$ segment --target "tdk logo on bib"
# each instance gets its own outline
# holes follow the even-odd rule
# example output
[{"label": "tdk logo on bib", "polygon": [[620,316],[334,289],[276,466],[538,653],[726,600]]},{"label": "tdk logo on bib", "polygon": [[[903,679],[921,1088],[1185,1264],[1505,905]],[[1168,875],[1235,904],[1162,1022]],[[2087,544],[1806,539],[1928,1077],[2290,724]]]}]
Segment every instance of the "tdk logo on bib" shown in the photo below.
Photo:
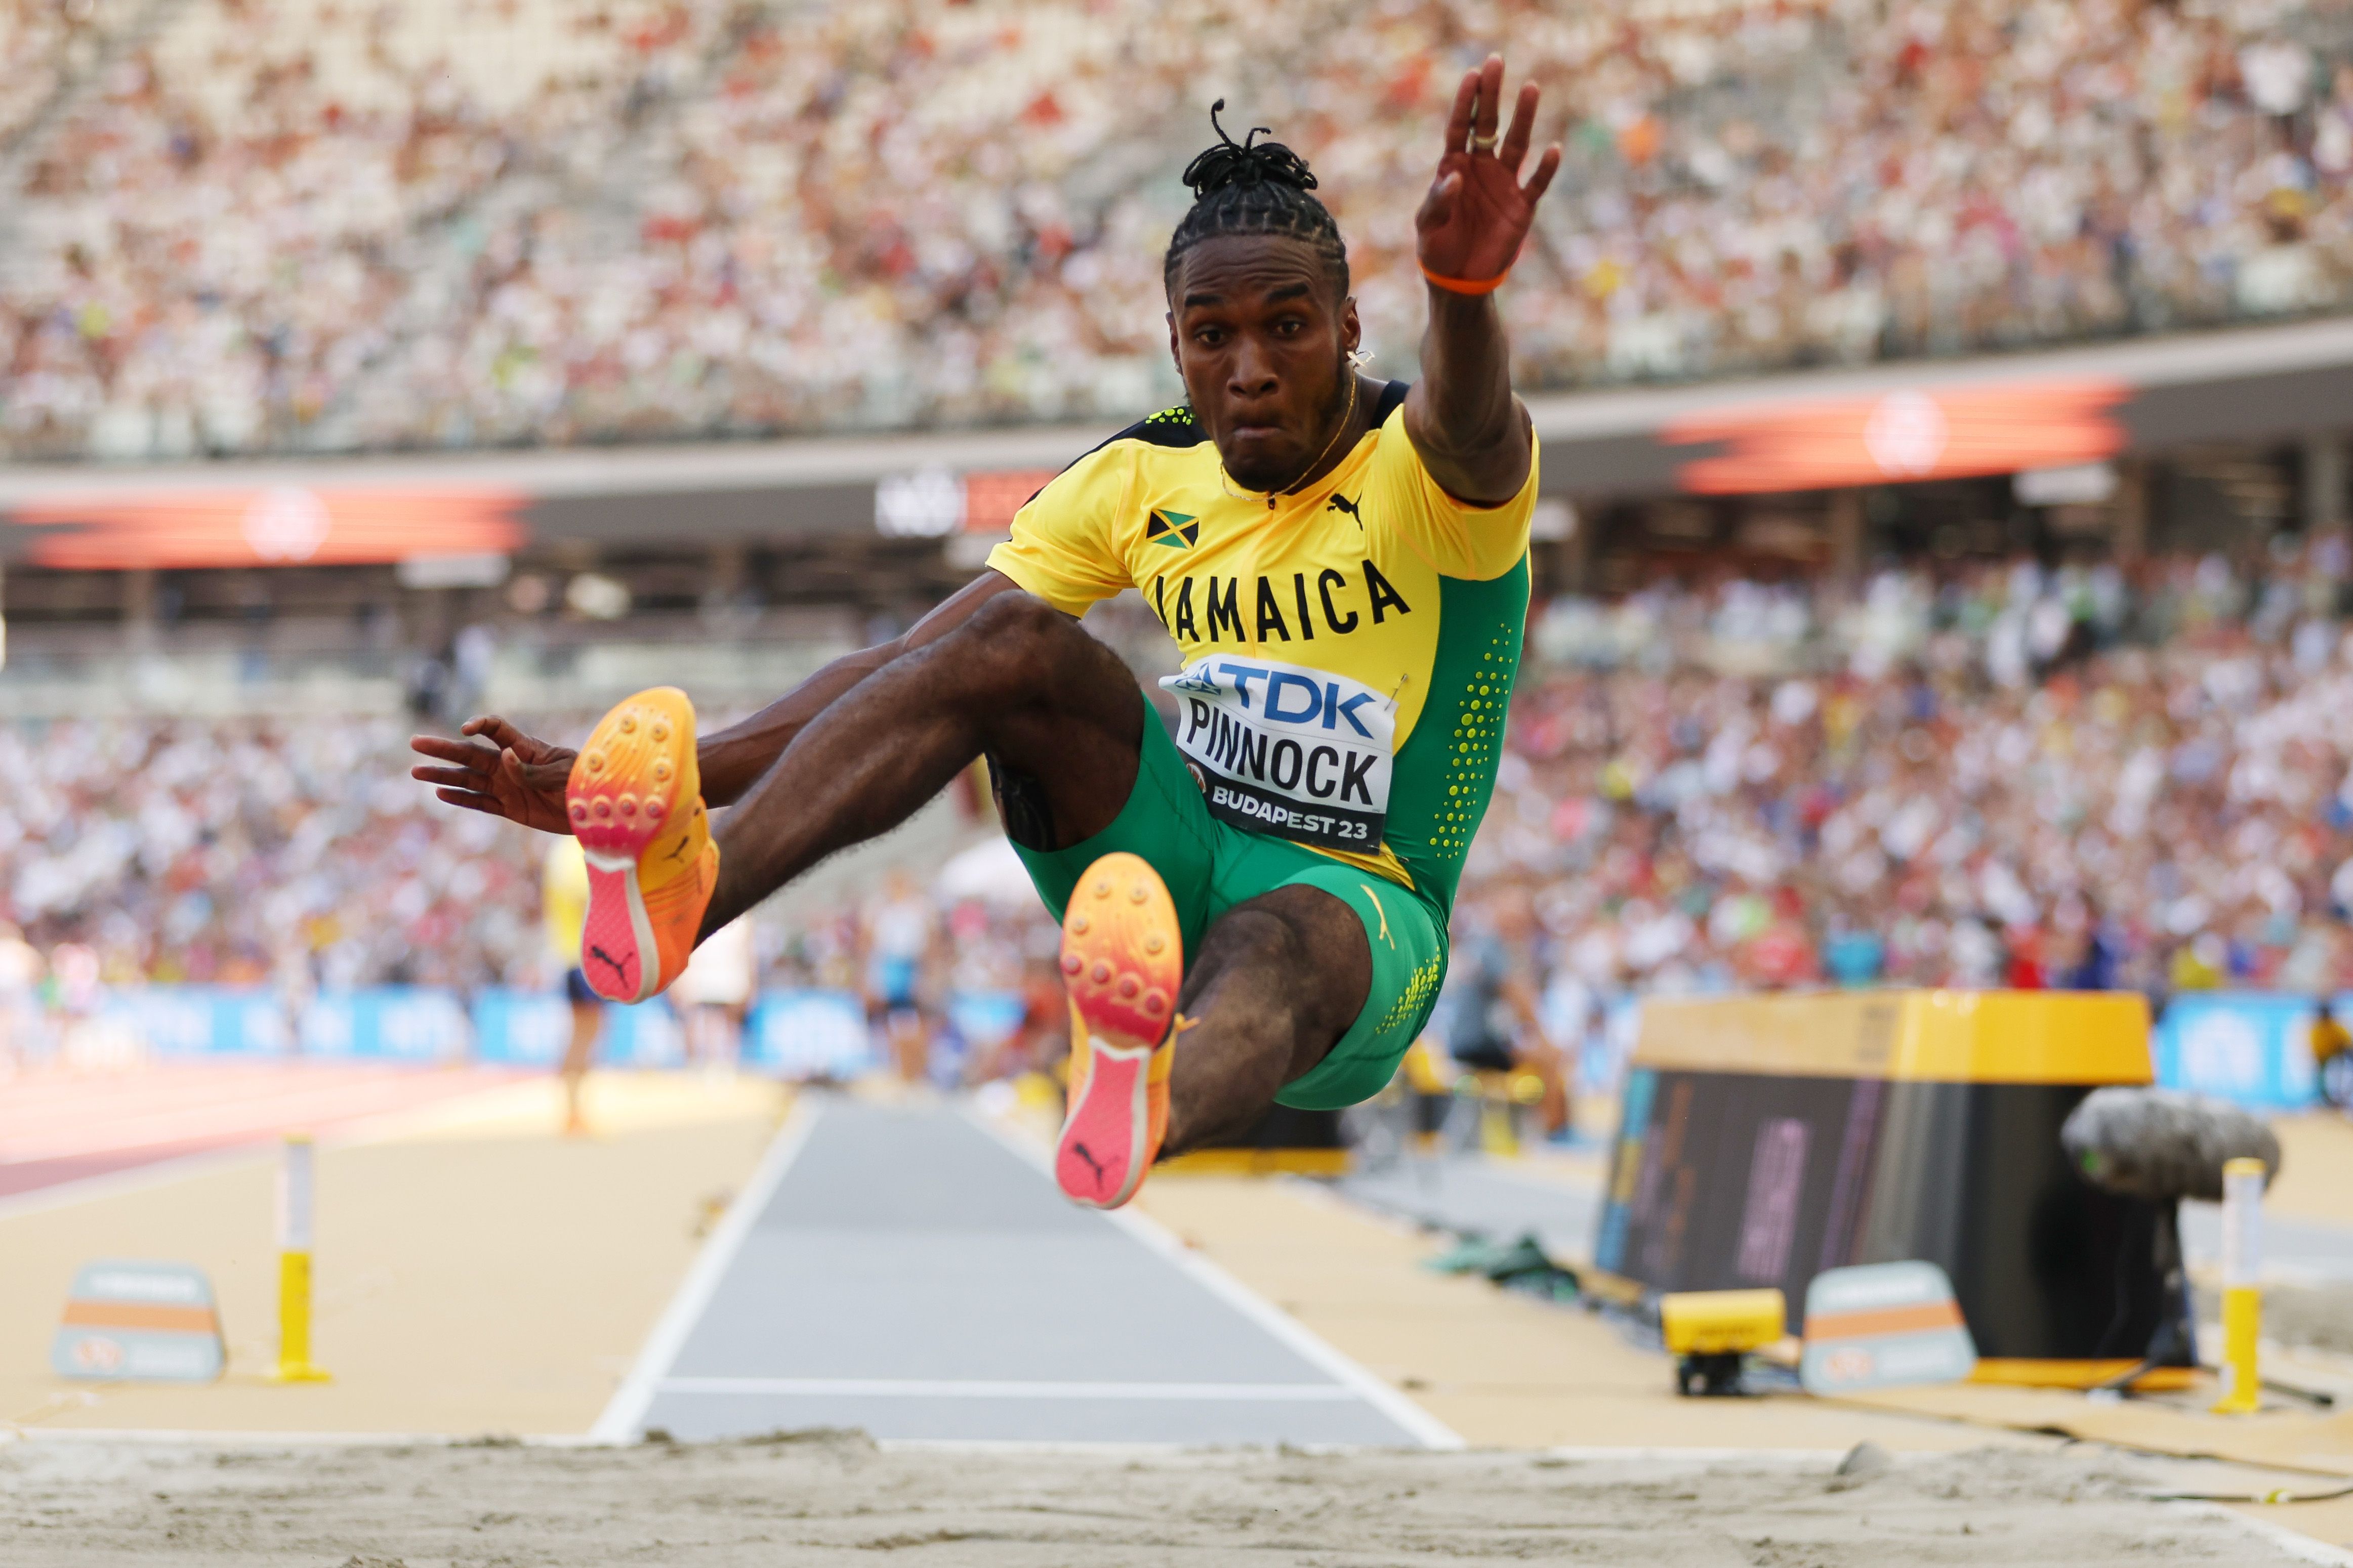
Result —
[{"label": "tdk logo on bib", "polygon": [[1324,847],[1376,851],[1380,844],[1391,784],[1395,721],[1394,703],[1359,683],[1329,672],[1275,661],[1212,654],[1160,682],[1181,705],[1176,742],[1198,775],[1212,815],[1237,826]]}]

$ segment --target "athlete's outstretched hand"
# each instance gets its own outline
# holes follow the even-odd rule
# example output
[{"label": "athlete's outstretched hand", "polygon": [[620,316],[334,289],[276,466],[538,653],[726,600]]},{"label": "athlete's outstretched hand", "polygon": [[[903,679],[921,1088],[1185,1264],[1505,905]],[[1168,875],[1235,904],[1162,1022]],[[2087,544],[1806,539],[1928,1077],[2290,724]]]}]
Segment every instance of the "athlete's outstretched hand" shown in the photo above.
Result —
[{"label": "athlete's outstretched hand", "polygon": [[1520,89],[1508,129],[1497,139],[1504,67],[1501,57],[1491,55],[1480,68],[1466,73],[1459,88],[1447,124],[1445,150],[1432,185],[1417,216],[1419,261],[1430,275],[1481,284],[1501,277],[1514,265],[1532,224],[1535,206],[1556,173],[1563,154],[1557,143],[1546,149],[1526,185],[1520,183],[1520,172],[1528,150],[1541,89],[1532,81]]},{"label": "athlete's outstretched hand", "polygon": [[526,826],[556,833],[571,832],[565,811],[565,788],[576,752],[530,737],[501,717],[486,716],[468,721],[459,740],[429,735],[412,736],[412,750],[451,766],[417,765],[411,769],[414,779],[438,786],[436,794],[442,802],[506,818]]}]

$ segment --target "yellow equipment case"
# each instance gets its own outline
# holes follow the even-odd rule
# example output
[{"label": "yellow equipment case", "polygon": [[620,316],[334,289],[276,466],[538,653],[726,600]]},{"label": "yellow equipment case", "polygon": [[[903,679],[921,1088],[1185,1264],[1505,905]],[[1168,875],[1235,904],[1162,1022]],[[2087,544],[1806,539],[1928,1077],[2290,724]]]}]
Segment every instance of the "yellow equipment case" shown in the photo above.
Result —
[{"label": "yellow equipment case", "polygon": [[1601,1270],[1653,1292],[1778,1289],[1798,1302],[1817,1272],[1843,1265],[1915,1259],[1938,1264],[1951,1279],[1989,1380],[2090,1386],[2137,1365],[2165,1306],[2153,1248],[2157,1207],[2100,1193],[2069,1169],[2058,1132],[2070,1110],[2095,1086],[2150,1082],[2147,1006],[2134,994],[1935,991],[1834,993],[1646,1003],[1630,1069],[1596,1258]]}]

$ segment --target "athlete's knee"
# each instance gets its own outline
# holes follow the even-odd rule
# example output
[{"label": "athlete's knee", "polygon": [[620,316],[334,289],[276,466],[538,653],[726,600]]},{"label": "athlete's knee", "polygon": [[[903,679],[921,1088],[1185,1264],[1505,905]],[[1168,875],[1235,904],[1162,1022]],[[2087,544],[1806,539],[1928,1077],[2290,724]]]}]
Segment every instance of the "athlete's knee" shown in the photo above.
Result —
[{"label": "athlete's knee", "polygon": [[1294,913],[1267,894],[1236,906],[1214,921],[1207,931],[1197,964],[1260,969],[1279,974],[1297,964],[1305,955],[1306,937]]},{"label": "athlete's knee", "polygon": [[1344,1029],[1363,1005],[1370,982],[1371,958],[1364,924],[1350,905],[1323,889],[1291,883],[1235,905],[1209,927],[1195,967],[1213,972],[1246,973],[1292,1015],[1336,1020]]},{"label": "athlete's knee", "polygon": [[1016,696],[1039,692],[1059,673],[1066,670],[1074,649],[1090,640],[1072,619],[1031,594],[1009,591],[991,597],[940,645],[944,655],[965,678],[984,689]]},{"label": "athlete's knee", "polygon": [[1188,990],[1244,994],[1271,1022],[1280,1019],[1285,1027],[1293,1014],[1313,1005],[1314,955],[1312,936],[1292,910],[1264,895],[1231,909],[1211,923],[1188,967]]},{"label": "athlete's knee", "polygon": [[1352,908],[1327,889],[1304,883],[1288,883],[1262,892],[1232,907],[1211,931],[1227,932],[1225,940],[1242,950],[1267,954],[1271,962],[1297,962],[1311,959],[1328,960],[1340,952],[1361,943],[1364,928]]}]

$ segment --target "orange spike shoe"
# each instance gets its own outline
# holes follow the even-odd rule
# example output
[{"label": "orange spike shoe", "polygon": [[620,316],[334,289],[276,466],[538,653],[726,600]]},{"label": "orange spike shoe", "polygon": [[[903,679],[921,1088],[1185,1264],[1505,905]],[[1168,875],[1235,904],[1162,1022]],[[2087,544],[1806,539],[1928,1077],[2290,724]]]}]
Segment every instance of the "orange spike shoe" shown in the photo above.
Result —
[{"label": "orange spike shoe", "polygon": [[693,708],[683,691],[666,686],[643,691],[615,707],[599,721],[575,760],[566,787],[566,812],[584,849],[590,886],[580,962],[590,988],[610,1000],[632,1004],[658,994],[684,970],[716,880],[719,855],[700,795]]},{"label": "orange spike shoe", "polygon": [[1167,1124],[1175,1007],[1183,974],[1182,937],[1173,901],[1158,874],[1142,858],[1120,851],[1099,858],[1082,878],[1065,912],[1060,963],[1072,1009],[1069,1111],[1055,1149],[1054,1173],[1064,1194],[1077,1202],[1105,1209],[1120,1206],[1139,1188],[1161,1144]]}]

